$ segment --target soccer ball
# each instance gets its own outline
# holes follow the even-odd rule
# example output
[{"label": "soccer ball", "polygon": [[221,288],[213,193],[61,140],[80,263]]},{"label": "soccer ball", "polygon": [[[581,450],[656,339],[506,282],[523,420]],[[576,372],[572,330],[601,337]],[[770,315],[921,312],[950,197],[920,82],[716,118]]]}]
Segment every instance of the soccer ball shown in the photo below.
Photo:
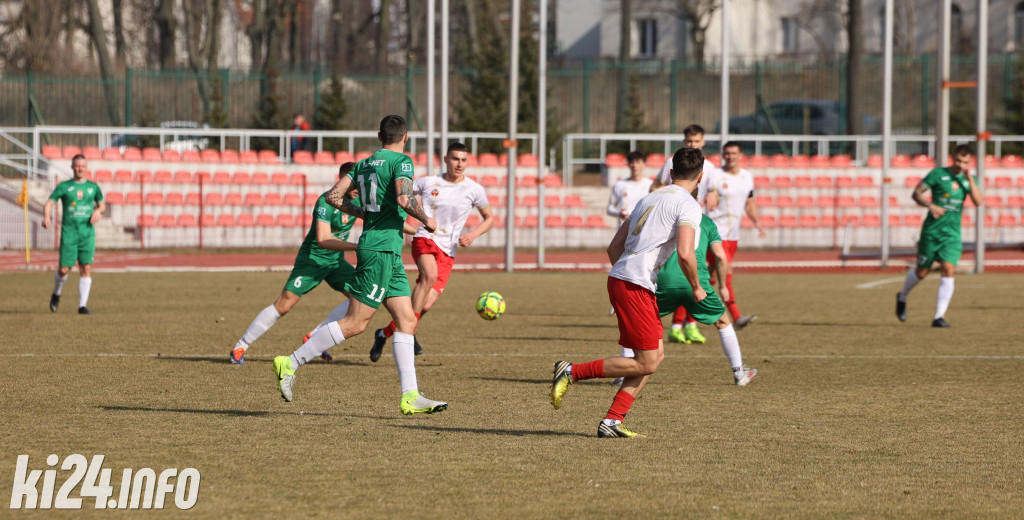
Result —
[{"label": "soccer ball", "polygon": [[480,295],[476,304],[476,309],[479,316],[486,320],[494,320],[500,317],[505,311],[505,302],[503,297],[497,292],[489,291]]}]

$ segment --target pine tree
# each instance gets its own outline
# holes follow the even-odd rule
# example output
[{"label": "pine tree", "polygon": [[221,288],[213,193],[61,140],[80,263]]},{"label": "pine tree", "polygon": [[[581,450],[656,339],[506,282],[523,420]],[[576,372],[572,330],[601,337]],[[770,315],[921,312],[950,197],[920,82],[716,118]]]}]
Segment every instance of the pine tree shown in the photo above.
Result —
[{"label": "pine tree", "polygon": [[[266,77],[261,83],[261,94],[259,98],[257,107],[249,127],[256,129],[282,129],[287,127],[286,115],[280,106],[279,96],[276,94],[278,75],[275,69],[268,69]],[[276,139],[268,137],[253,138],[251,145],[254,150],[270,149],[277,151],[279,144]]]},{"label": "pine tree", "polygon": [[[225,107],[224,97],[222,94],[222,86],[221,79],[218,77],[211,80],[210,111],[205,115],[204,122],[211,128],[230,128],[230,123],[228,113]],[[208,147],[217,149],[221,148],[220,137],[210,137]]]},{"label": "pine tree", "polygon": [[[1024,53],[1019,53],[1011,63],[1017,63],[1018,70],[1012,83],[1011,95],[1006,102],[1005,116],[998,121],[1005,135],[1024,135]],[[1002,145],[1002,154],[1024,154],[1024,144],[1007,142]]]},{"label": "pine tree", "polygon": [[[336,75],[332,75],[329,81],[327,89],[321,93],[320,102],[317,106],[314,116],[313,127],[318,130],[341,130],[345,128],[344,120],[348,112],[348,107],[344,96],[342,80]],[[324,150],[335,151],[346,149],[347,141],[339,139],[325,139],[323,145]]]}]

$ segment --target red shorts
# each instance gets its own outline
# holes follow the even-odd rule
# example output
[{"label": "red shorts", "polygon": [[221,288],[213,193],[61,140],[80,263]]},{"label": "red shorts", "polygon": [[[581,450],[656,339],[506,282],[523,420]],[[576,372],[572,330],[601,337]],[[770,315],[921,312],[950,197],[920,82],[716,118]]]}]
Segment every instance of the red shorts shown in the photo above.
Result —
[{"label": "red shorts", "polygon": [[[435,242],[425,237],[414,237],[412,241],[412,254],[414,261],[418,261],[419,257],[425,254],[435,256],[437,267],[437,279],[432,288],[439,294],[442,293],[450,275],[454,262],[454,258],[438,248]],[[417,277],[417,284],[422,278],[422,274]]]},{"label": "red shorts", "polygon": [[620,335],[619,344],[624,347],[637,350],[657,350],[663,335],[663,328],[655,295],[652,291],[638,285],[613,277],[608,277],[607,287],[610,302],[616,313]]},{"label": "red shorts", "polygon": [[[723,240],[722,245],[726,255],[727,260],[731,264],[737,250],[738,241],[732,240]],[[710,247],[706,254],[706,262],[711,266],[715,265],[716,258]]]}]

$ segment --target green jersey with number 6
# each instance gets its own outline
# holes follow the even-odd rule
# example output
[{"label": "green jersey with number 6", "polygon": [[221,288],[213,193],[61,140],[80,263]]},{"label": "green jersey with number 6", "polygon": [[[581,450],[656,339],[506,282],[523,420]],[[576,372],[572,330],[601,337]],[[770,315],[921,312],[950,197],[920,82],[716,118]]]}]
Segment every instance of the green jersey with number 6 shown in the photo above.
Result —
[{"label": "green jersey with number 6", "polygon": [[970,185],[966,175],[953,175],[948,168],[934,168],[921,182],[930,188],[933,203],[943,208],[946,212],[937,219],[932,216],[930,211],[923,224],[921,239],[930,241],[955,240],[959,241],[961,237],[961,214],[964,201],[970,190]]},{"label": "green jersey with number 6", "polygon": [[[319,246],[317,238],[317,221],[325,221],[330,225],[331,235],[342,240],[347,240],[350,232],[357,218],[344,213],[327,203],[323,193],[317,200],[312,213],[313,219],[309,230],[298,252],[298,257],[303,257],[320,266],[334,266],[343,256],[343,252],[323,248]],[[352,202],[359,205],[358,198]]]},{"label": "green jersey with number 6", "polygon": [[368,158],[358,162],[348,175],[359,190],[359,198],[362,202],[364,213],[363,231],[356,250],[361,250],[400,253],[403,243],[402,231],[407,214],[398,204],[395,181],[400,178],[407,178],[411,181],[414,173],[412,160],[407,155],[382,148]]}]

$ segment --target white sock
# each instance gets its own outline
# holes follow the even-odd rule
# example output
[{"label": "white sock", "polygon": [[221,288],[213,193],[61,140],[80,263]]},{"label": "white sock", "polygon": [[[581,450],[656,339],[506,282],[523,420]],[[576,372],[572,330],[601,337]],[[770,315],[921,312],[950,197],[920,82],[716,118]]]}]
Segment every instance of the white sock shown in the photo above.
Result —
[{"label": "white sock", "polygon": [[393,353],[399,377],[402,394],[410,391],[414,391],[418,390],[415,366],[414,343],[414,335],[395,331],[392,337],[393,349]]},{"label": "white sock", "polygon": [[739,342],[735,330],[731,324],[725,328],[718,330],[719,335],[723,351],[727,358],[734,372],[739,371],[742,367],[742,357]]},{"label": "white sock", "polygon": [[53,293],[59,296],[61,295],[63,286],[69,277],[69,273],[61,276],[59,271],[55,271],[55,282],[54,289]]},{"label": "white sock", "polygon": [[953,295],[954,289],[954,277],[941,277],[937,293],[937,301],[934,319],[943,318]]},{"label": "white sock", "polygon": [[674,323],[671,326],[672,329],[680,329],[684,326],[682,324]]},{"label": "white sock", "polygon": [[310,361],[315,359],[334,346],[344,341],[345,338],[337,322],[331,322],[326,326],[317,331],[311,338],[291,355],[292,368],[296,369]]},{"label": "white sock", "polygon": [[242,337],[236,344],[235,348],[242,348],[247,350],[249,346],[271,328],[281,316],[276,309],[274,305],[270,305],[261,311],[251,323],[246,330]]},{"label": "white sock", "polygon": [[92,282],[92,277],[80,277],[79,282],[79,292],[80,300],[79,307],[85,307],[88,300],[91,288]]},{"label": "white sock", "polygon": [[635,354],[633,349],[625,348],[627,347],[622,347],[621,352],[621,356],[627,358],[635,358]]},{"label": "white sock", "polygon": [[350,300],[347,299],[333,309],[327,318],[315,327],[309,334],[311,336],[317,332],[321,328],[332,322],[338,321],[346,316],[349,308]]},{"label": "white sock", "polygon": [[911,269],[907,274],[904,285],[899,294],[899,301],[905,302],[910,292],[923,278],[918,278],[915,270]]}]

